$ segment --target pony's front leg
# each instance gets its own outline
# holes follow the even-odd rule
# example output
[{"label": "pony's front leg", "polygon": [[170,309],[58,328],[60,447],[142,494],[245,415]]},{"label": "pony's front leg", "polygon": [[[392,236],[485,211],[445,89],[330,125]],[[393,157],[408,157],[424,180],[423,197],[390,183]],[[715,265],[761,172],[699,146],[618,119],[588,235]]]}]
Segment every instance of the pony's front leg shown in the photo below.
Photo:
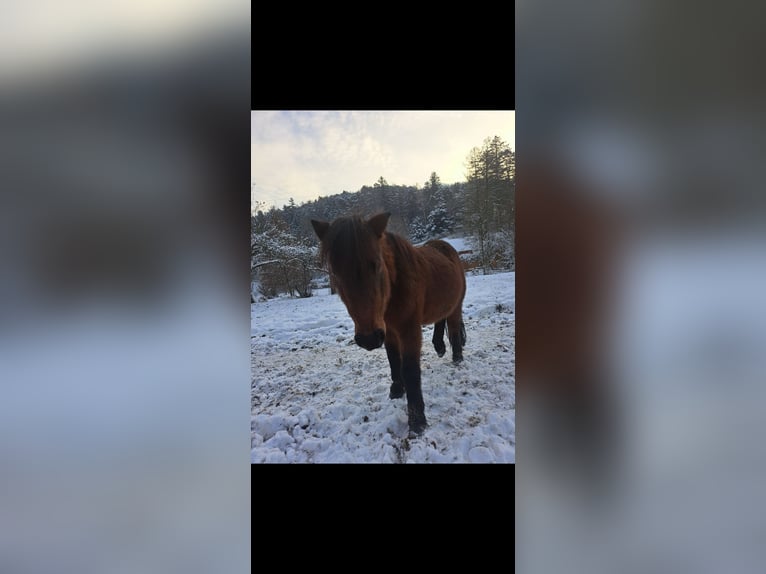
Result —
[{"label": "pony's front leg", "polygon": [[421,434],[425,429],[427,425],[427,421],[424,411],[424,402],[422,394],[421,383],[420,354],[412,355],[404,354],[402,358],[402,372],[407,398],[408,425],[410,431],[416,434]]},{"label": "pony's front leg", "polygon": [[422,332],[419,323],[406,330],[407,335],[401,335],[402,376],[407,398],[409,430],[416,434],[421,434],[427,426],[427,422],[424,411],[424,403],[421,386],[421,374],[420,361],[422,338]]},{"label": "pony's front leg", "polygon": [[403,397],[405,391],[402,379],[402,361],[399,346],[390,330],[385,339],[385,347],[391,370],[392,383],[390,387],[389,398],[393,399]]}]

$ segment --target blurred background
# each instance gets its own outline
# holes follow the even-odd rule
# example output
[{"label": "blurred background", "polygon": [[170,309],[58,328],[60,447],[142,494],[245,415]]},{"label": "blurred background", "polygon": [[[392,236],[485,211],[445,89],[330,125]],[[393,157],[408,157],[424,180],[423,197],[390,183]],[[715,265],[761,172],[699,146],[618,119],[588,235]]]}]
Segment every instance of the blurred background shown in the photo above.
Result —
[{"label": "blurred background", "polygon": [[249,197],[250,2],[227,0],[215,3],[195,1],[69,2],[4,2],[0,33],[0,293],[0,570],[7,572],[250,572],[248,273]]},{"label": "blurred background", "polygon": [[766,561],[761,490],[766,474],[762,445],[766,358],[766,199],[763,193],[764,107],[763,36],[759,31],[760,11],[735,4],[713,12],[696,3],[520,1],[516,3],[517,208],[517,382],[516,565],[519,572],[758,572]]}]

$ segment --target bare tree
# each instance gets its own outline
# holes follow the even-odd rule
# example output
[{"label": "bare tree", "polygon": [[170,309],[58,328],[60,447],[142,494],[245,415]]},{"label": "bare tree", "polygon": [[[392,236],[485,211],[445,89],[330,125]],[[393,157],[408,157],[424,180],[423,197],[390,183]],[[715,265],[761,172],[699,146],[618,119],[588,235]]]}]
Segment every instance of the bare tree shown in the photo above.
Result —
[{"label": "bare tree", "polygon": [[515,210],[514,192],[515,188],[515,155],[506,142],[497,136],[485,140],[481,148],[476,147],[471,150],[466,161],[467,175],[465,210],[466,227],[473,234],[484,273],[496,259],[498,248],[507,253],[508,245],[498,245],[504,241],[513,243]]}]

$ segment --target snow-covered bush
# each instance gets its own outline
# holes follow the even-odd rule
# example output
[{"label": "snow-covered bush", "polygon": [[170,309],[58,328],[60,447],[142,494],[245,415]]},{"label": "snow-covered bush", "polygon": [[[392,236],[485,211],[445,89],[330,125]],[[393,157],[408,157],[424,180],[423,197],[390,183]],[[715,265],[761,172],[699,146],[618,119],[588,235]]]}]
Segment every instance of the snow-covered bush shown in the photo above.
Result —
[{"label": "snow-covered bush", "polygon": [[312,296],[312,282],[316,270],[317,254],[317,247],[292,235],[277,220],[253,230],[251,237],[251,280],[257,279],[260,294],[270,298],[286,292],[292,296],[307,297]]}]

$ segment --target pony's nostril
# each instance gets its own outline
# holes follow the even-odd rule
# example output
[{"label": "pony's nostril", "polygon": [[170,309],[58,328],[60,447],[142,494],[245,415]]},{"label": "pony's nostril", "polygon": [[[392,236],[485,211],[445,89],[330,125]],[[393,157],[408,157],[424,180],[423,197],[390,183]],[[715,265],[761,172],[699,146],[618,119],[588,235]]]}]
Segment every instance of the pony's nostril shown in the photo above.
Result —
[{"label": "pony's nostril", "polygon": [[383,343],[385,338],[385,334],[383,330],[382,329],[378,329],[374,331],[374,335],[376,338],[379,344]]}]

